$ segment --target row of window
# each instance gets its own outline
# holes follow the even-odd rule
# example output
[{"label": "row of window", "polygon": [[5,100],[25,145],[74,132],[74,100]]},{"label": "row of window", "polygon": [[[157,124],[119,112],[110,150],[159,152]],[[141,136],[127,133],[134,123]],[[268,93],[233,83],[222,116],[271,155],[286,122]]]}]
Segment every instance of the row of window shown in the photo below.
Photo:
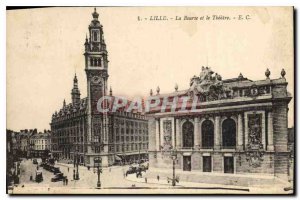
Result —
[{"label": "row of window", "polygon": [[[77,134],[73,131],[64,132],[66,131],[60,131],[55,134],[53,134],[54,136],[63,137],[70,137],[78,135],[83,135],[83,132],[81,132],[78,134]],[[148,134],[148,130],[146,129],[138,129],[140,130],[134,129],[128,129],[127,127],[126,132],[126,134],[135,134],[146,135]],[[117,128],[114,130],[116,130],[115,132],[118,136],[119,134],[123,135],[124,134],[124,130],[122,127],[121,129]],[[95,128],[94,131],[96,134],[101,132],[101,129],[99,128]]]},{"label": "row of window", "polygon": [[116,145],[116,152],[132,151],[145,150],[149,149],[148,148],[148,144],[139,144],[141,145],[135,144],[128,144],[126,145]]},{"label": "row of window", "polygon": [[50,139],[48,140],[42,139],[38,139],[36,140],[31,140],[30,143],[33,144],[45,144],[43,143],[47,144],[50,143]]},{"label": "row of window", "polygon": [[[234,173],[234,169],[235,165],[234,164],[234,157],[230,156],[224,156],[223,159],[223,165],[224,173]],[[203,156],[202,159],[202,171],[205,172],[212,172],[213,161],[211,156]],[[191,171],[192,167],[191,158],[191,156],[183,156],[183,171]]]},{"label": "row of window", "polygon": [[123,137],[125,136],[118,136],[117,134],[116,138],[116,142],[124,142],[126,138],[127,143],[129,141],[148,141],[148,136],[129,136]]},{"label": "row of window", "polygon": [[57,143],[61,144],[68,143],[79,142],[83,142],[84,138],[82,137],[70,137],[68,138],[62,138],[52,139],[52,143]]},{"label": "row of window", "polygon": [[63,152],[64,153],[70,154],[68,153],[73,152],[77,150],[79,154],[80,153],[83,153],[84,148],[86,153],[87,149],[87,146],[82,147],[84,146],[82,145],[73,146],[70,148],[64,148],[64,146],[54,145],[52,145],[52,150],[55,151],[59,150]]},{"label": "row of window", "polygon": [[101,59],[99,58],[90,58],[90,65],[93,66],[101,66]]},{"label": "row of window", "polygon": [[53,136],[63,137],[66,136],[70,137],[68,136],[73,136],[82,135],[83,133],[83,131],[79,131],[81,132],[74,130],[73,131],[71,130],[67,131],[58,131],[55,133],[54,131]]},{"label": "row of window", "polygon": [[34,149],[37,150],[42,150],[49,149],[50,145],[35,145]]},{"label": "row of window", "polygon": [[[232,157],[224,157],[223,164],[224,173],[234,173],[234,158]],[[211,156],[203,156],[203,172],[212,172],[212,160]]]},{"label": "row of window", "polygon": [[[146,134],[148,133],[148,129],[132,129],[126,128],[126,134]],[[125,130],[124,128],[118,129],[120,128],[116,128],[115,131],[116,134],[124,134],[124,130]]]},{"label": "row of window", "polygon": [[[125,124],[126,128],[133,128],[133,127],[135,128],[146,129],[148,128],[148,124],[146,123],[141,123],[133,121],[126,121]],[[122,124],[116,123],[114,124],[119,124],[119,126],[123,126]]]},{"label": "row of window", "polygon": [[64,130],[64,129],[76,131],[76,128],[78,132],[80,128],[81,132],[82,131],[84,124],[82,122],[84,121],[80,120],[82,121],[74,121],[64,122],[63,124],[57,125],[52,125],[51,128],[53,130]]},{"label": "row of window", "polygon": [[[229,118],[223,121],[222,126],[222,146],[225,147],[235,147],[236,145],[236,123],[233,119]],[[206,120],[202,123],[201,128],[202,137],[201,140],[202,141],[201,148],[212,148],[214,145],[214,125],[212,121],[210,120]],[[183,124],[182,129],[182,137],[183,144],[181,145],[185,148],[189,148],[194,147],[194,126],[192,122],[188,121]]]}]

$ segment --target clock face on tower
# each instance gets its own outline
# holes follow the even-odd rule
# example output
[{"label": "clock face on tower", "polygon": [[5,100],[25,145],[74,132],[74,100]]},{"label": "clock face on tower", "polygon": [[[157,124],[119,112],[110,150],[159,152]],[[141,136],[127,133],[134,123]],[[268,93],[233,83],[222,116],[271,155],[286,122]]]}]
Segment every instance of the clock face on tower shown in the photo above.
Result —
[{"label": "clock face on tower", "polygon": [[92,82],[96,84],[100,83],[100,77],[98,76],[93,76],[92,78]]}]

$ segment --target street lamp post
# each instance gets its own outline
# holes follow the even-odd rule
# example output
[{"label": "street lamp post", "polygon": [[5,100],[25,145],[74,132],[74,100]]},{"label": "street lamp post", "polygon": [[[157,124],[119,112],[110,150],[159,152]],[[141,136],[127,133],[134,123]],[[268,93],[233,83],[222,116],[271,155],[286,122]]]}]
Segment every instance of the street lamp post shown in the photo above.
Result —
[{"label": "street lamp post", "polygon": [[140,161],[140,154],[141,142],[139,142],[139,159],[138,164],[142,163]]},{"label": "street lamp post", "polygon": [[[74,163],[73,178],[74,180],[78,180],[80,179],[79,176],[79,169],[78,171],[79,166],[77,165],[79,165],[78,161],[79,163],[78,154],[78,150],[76,146],[76,151],[74,153]],[[75,171],[76,168],[76,173]]]},{"label": "street lamp post", "polygon": [[95,169],[96,170],[97,170],[98,179],[97,182],[97,187],[95,188],[100,189],[101,189],[101,186],[100,175],[102,172],[102,161],[101,157],[98,157],[94,158],[94,173],[96,173]]},{"label": "street lamp post", "polygon": [[172,182],[172,186],[175,186],[176,184],[175,169],[175,162],[177,158],[177,153],[176,149],[173,149],[171,153],[171,155],[173,162],[173,175]]},{"label": "street lamp post", "polygon": [[76,152],[76,162],[77,160],[76,165],[76,180],[79,180],[79,162],[78,153],[78,149]]},{"label": "street lamp post", "polygon": [[124,161],[123,162],[123,167],[126,163],[125,154],[125,144],[123,141],[122,145],[123,157]]},{"label": "street lamp post", "polygon": [[29,156],[31,158],[32,158],[32,154],[34,145],[33,143],[30,143],[29,147],[30,145]]}]

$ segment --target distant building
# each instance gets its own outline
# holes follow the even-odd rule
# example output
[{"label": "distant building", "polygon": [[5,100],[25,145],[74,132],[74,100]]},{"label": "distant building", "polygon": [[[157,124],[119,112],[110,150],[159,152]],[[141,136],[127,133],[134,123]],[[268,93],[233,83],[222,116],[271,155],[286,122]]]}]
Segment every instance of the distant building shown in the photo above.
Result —
[{"label": "distant building", "polygon": [[7,130],[8,131],[11,138],[12,146],[12,150],[21,157],[25,157],[29,156],[30,146],[30,137],[36,133],[37,131],[36,129],[32,130],[34,129],[27,130],[29,129],[24,129],[26,130],[20,130],[19,132]]},{"label": "distant building", "polygon": [[25,129],[25,130],[21,130],[18,134],[18,139],[20,142],[20,149],[22,153],[22,156],[27,157],[25,156],[29,156],[30,142],[30,137],[37,131],[35,130],[29,129],[31,130]]},{"label": "distant building", "polygon": [[51,147],[51,136],[50,138],[51,133],[50,130],[44,130],[44,132],[40,132],[32,135],[30,138],[30,148],[31,146],[30,152],[31,150],[30,154],[34,157],[42,157],[46,151],[49,151],[50,153]]},{"label": "distant building", "polygon": [[[97,101],[102,97],[108,95],[108,89],[107,83],[108,79],[108,63],[106,45],[104,38],[103,28],[98,19],[99,14],[95,10],[92,14],[93,18],[88,28],[89,32],[84,44],[85,48],[84,56],[85,60],[85,70],[87,78],[87,98],[81,98],[76,75],[73,82],[73,88],[71,92],[72,103],[67,104],[64,100],[63,107],[52,115],[51,128],[51,132],[52,150],[53,156],[59,159],[72,160],[78,156],[80,163],[89,166],[93,166],[95,158],[101,157],[103,166],[113,165],[115,163],[135,161],[139,159],[147,157],[148,141],[148,125],[145,115],[141,112],[126,112],[121,108],[114,112],[101,113],[97,109]],[[111,89],[109,95],[113,98]]]}]

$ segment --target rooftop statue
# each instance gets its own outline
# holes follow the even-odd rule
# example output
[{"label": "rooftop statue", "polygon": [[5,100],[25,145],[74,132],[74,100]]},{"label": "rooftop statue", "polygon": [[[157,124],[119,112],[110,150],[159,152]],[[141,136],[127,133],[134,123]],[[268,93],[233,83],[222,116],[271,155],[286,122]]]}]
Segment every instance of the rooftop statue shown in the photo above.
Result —
[{"label": "rooftop statue", "polygon": [[226,97],[225,89],[223,85],[222,78],[219,74],[215,73],[208,67],[206,67],[202,66],[202,70],[199,76],[200,77],[195,76],[191,78],[189,91],[188,92],[190,96],[198,95],[202,95],[207,100],[215,100],[220,99]]}]

